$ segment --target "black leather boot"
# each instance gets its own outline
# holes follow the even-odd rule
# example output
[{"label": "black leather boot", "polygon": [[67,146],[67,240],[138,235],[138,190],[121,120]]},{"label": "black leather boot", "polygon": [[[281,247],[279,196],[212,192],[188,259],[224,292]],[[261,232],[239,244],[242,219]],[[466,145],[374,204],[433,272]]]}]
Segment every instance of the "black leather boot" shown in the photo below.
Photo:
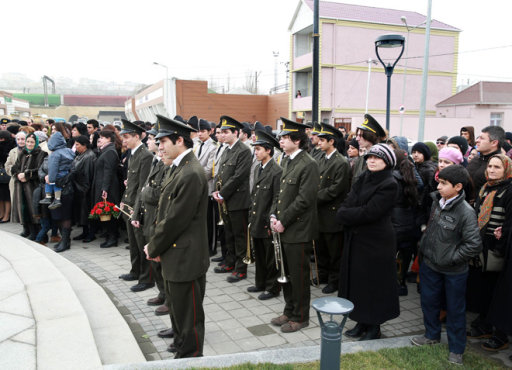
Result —
[{"label": "black leather boot", "polygon": [[29,234],[28,239],[32,241],[35,241],[38,233],[38,225],[33,223],[30,223],[28,226],[29,230]]},{"label": "black leather boot", "polygon": [[357,323],[354,328],[351,329],[346,331],[345,332],[344,334],[349,337],[356,338],[362,336],[366,331],[366,325],[361,323]]},{"label": "black leather boot", "polygon": [[70,239],[71,229],[69,228],[63,228],[61,232],[61,234],[62,238],[58,248],[54,250],[58,253],[62,252],[66,250],[70,249]]},{"label": "black leather boot", "polygon": [[368,325],[367,328],[366,333],[358,340],[360,341],[364,341],[369,340],[378,339],[382,336],[381,335],[380,325]]},{"label": "black leather boot", "polygon": [[23,224],[22,227],[23,225],[23,230],[19,235],[23,237],[28,237],[30,235],[30,231],[28,225],[29,224]]}]

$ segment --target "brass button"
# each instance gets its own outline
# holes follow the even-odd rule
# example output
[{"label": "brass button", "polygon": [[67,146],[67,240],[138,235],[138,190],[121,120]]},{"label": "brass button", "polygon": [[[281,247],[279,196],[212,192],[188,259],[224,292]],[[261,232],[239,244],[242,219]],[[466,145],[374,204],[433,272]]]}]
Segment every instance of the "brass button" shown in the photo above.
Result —
[{"label": "brass button", "polygon": [[282,191],[284,190],[280,190],[280,193],[284,192]]},{"label": "brass button", "polygon": [[254,202],[253,205],[256,205],[256,202]]},{"label": "brass button", "polygon": [[177,246],[175,242],[173,245],[173,247],[176,247]]},{"label": "brass button", "polygon": [[281,181],[284,183],[285,183],[285,180]]},{"label": "brass button", "polygon": [[257,189],[258,188],[261,186],[257,185]]},{"label": "brass button", "polygon": [[255,213],[257,212],[253,211],[253,215],[257,214]]},{"label": "brass button", "polygon": [[280,211],[276,212],[279,214],[280,214]]},{"label": "brass button", "polygon": [[278,203],[281,203],[281,200],[279,200]]},{"label": "brass button", "polygon": [[320,178],[321,180],[323,176],[320,176]]}]

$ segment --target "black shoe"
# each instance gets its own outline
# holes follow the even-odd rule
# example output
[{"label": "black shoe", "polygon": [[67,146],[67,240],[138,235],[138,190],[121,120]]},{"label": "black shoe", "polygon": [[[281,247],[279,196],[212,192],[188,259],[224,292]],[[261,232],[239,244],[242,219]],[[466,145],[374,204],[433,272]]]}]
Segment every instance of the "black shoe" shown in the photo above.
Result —
[{"label": "black shoe", "polygon": [[171,343],[168,347],[167,350],[168,352],[175,353],[177,352],[177,350],[174,344],[175,343]]},{"label": "black shoe", "polygon": [[81,241],[84,243],[88,243],[93,241],[97,239],[96,238],[95,236],[87,236]]},{"label": "black shoe", "polygon": [[73,240],[83,240],[87,238],[87,235],[83,233],[73,238]]},{"label": "black shoe", "polygon": [[140,283],[131,287],[130,290],[133,292],[140,292],[154,287],[156,285],[153,283]]},{"label": "black shoe", "polygon": [[214,272],[217,273],[228,273],[233,271],[234,267],[231,267],[223,265],[222,266],[216,267],[214,268]]},{"label": "black shoe", "polygon": [[158,332],[157,335],[160,338],[173,338],[174,336],[174,332],[172,328],[168,328],[170,329],[165,329]]},{"label": "black shoe", "polygon": [[247,288],[247,291],[252,293],[259,292],[263,292],[264,290],[264,289],[256,287],[257,286],[251,286]]},{"label": "black shoe", "polygon": [[376,339],[380,339],[381,336],[380,325],[369,325],[367,328],[366,333],[358,340],[361,341],[372,340]]},{"label": "black shoe", "polygon": [[476,327],[471,327],[469,331],[467,333],[467,337],[473,339],[482,339],[491,338],[492,334],[492,332],[491,331],[487,331],[483,329],[478,326],[474,326]]},{"label": "black shoe", "polygon": [[138,276],[136,276],[130,273],[126,274],[123,274],[118,277],[121,279],[127,281],[133,281],[138,280]]},{"label": "black shoe", "polygon": [[100,244],[100,248],[105,248],[116,247],[118,246],[118,242],[117,239],[109,239],[103,243]]},{"label": "black shoe", "polygon": [[338,289],[336,285],[331,283],[329,283],[322,289],[322,293],[327,294],[331,294],[337,291]]},{"label": "black shoe", "polygon": [[40,203],[38,204],[43,205],[50,205],[51,203],[51,198],[46,198],[46,197],[38,202]]},{"label": "black shoe", "polygon": [[263,293],[261,293],[258,297],[259,300],[266,300],[280,296],[279,295],[279,293],[265,292]]},{"label": "black shoe", "polygon": [[346,331],[345,332],[344,334],[348,337],[354,338],[361,337],[366,331],[366,325],[361,323],[357,323],[354,328],[351,329]]},{"label": "black shoe", "polygon": [[213,262],[220,262],[224,261],[224,257],[220,256],[221,257],[215,257],[210,260]]},{"label": "black shoe", "polygon": [[59,253],[64,251],[70,249],[70,239],[71,229],[69,228],[64,228],[61,233],[62,237],[60,243],[59,241],[58,246],[55,250],[55,252]]},{"label": "black shoe", "polygon": [[318,279],[316,277],[311,280],[311,285],[316,286],[320,284],[327,284],[328,282],[327,278],[320,278],[319,282]]},{"label": "black shoe", "polygon": [[505,349],[509,347],[508,339],[502,339],[495,335],[493,335],[493,336],[482,343],[481,346],[484,350],[488,351],[495,352]]},{"label": "black shoe", "polygon": [[403,284],[404,285],[400,285],[398,289],[398,295],[401,296],[407,296],[408,294],[408,289],[407,285]]},{"label": "black shoe", "polygon": [[58,208],[62,206],[61,200],[59,199],[54,199],[54,200],[48,207],[48,209],[53,210]]},{"label": "black shoe", "polygon": [[245,273],[234,272],[229,276],[228,276],[226,280],[230,283],[235,283],[247,278],[247,274]]}]

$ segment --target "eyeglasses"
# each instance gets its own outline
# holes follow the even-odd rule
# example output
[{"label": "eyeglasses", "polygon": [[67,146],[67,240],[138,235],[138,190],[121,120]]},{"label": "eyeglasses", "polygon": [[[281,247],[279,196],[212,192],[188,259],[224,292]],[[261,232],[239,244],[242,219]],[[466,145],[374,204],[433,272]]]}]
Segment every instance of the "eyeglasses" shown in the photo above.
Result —
[{"label": "eyeglasses", "polygon": [[443,141],[437,141],[436,144],[440,145],[444,145],[446,143]]}]

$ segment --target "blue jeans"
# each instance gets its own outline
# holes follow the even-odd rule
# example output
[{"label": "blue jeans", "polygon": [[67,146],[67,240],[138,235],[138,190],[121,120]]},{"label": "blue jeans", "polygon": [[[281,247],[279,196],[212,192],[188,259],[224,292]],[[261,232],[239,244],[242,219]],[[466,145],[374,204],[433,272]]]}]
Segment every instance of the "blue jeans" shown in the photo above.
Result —
[{"label": "blue jeans", "polygon": [[450,352],[457,354],[464,353],[466,342],[466,306],[465,297],[468,272],[455,275],[450,275],[437,272],[432,269],[422,261],[420,268],[421,304],[424,317],[425,337],[432,339],[440,339],[442,325],[439,319],[439,316],[443,301],[443,293],[446,301],[446,309],[447,311],[446,324],[449,348]]},{"label": "blue jeans", "polygon": [[47,218],[41,218],[40,220],[41,228],[39,232],[36,237],[35,241],[38,242],[44,241],[43,240],[44,236],[48,234],[46,233],[50,230],[51,226],[51,220]]},{"label": "blue jeans", "polygon": [[54,191],[61,191],[62,189],[54,184],[50,184],[46,183],[45,186],[45,193],[54,193]]}]

